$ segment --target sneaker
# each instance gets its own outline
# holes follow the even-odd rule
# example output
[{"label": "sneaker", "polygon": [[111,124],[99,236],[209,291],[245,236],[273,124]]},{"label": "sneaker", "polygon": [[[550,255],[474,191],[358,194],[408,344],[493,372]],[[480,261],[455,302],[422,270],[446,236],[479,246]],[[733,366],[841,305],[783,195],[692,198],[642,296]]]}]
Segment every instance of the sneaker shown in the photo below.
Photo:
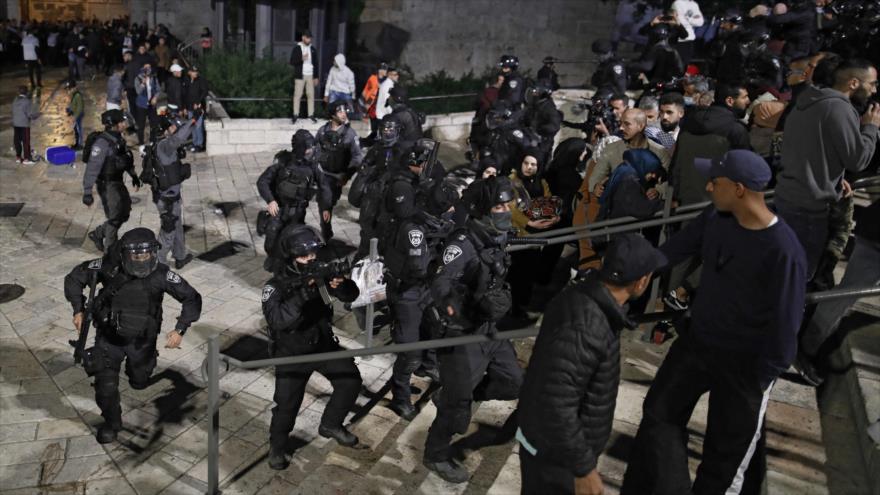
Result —
[{"label": "sneaker", "polygon": [[399,401],[393,400],[388,406],[392,411],[403,419],[408,421],[412,421],[418,414],[418,410],[410,403],[406,401]]},{"label": "sneaker", "polygon": [[184,259],[180,260],[175,260],[174,265],[175,265],[175,269],[180,270],[190,262],[194,259],[193,255],[191,253],[186,255]]},{"label": "sneaker", "polygon": [[20,163],[23,165],[32,165],[36,164],[36,162],[32,160],[28,159],[25,160],[22,160]]},{"label": "sneaker", "polygon": [[816,387],[820,386],[824,382],[824,378],[820,374],[813,361],[807,354],[799,350],[793,365],[803,379],[810,385]]},{"label": "sneaker", "polygon": [[351,447],[357,445],[359,441],[358,437],[351,433],[343,426],[333,427],[327,427],[321,424],[318,431],[322,437],[335,439],[340,445]]},{"label": "sneaker", "polygon": [[689,305],[687,301],[680,299],[677,295],[675,290],[671,290],[663,299],[663,303],[671,309],[679,311],[683,311],[688,309]]},{"label": "sneaker", "polygon": [[268,456],[268,464],[270,469],[277,470],[285,470],[289,466],[289,462],[284,452],[273,449],[270,449]]},{"label": "sneaker", "polygon": [[439,477],[448,482],[453,483],[465,483],[470,477],[469,472],[464,468],[452,460],[433,462],[423,458],[423,465],[428,469],[436,473]]}]

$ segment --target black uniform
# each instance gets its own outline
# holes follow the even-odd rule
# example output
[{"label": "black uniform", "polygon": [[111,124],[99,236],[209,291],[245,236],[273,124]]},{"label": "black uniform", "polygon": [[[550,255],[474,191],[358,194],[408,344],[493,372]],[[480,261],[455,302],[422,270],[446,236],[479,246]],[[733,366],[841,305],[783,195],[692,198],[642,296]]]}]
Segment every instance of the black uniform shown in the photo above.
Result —
[{"label": "black uniform", "polygon": [[504,82],[499,91],[498,99],[508,101],[513,105],[514,109],[518,109],[524,104],[526,87],[525,81],[521,75],[515,70],[504,74]]},{"label": "black uniform", "polygon": [[681,77],[685,71],[685,67],[680,55],[666,40],[662,40],[653,46],[645,53],[641,59],[630,64],[629,69],[635,73],[644,73],[649,80],[649,84],[653,84],[670,81],[675,78]]},{"label": "black uniform", "polygon": [[562,113],[558,110],[552,98],[548,95],[530,105],[529,110],[526,116],[527,125],[540,136],[540,145],[537,147],[543,152],[543,157],[539,157],[542,163],[549,161],[555,137],[561,127],[563,117]]},{"label": "black uniform", "polygon": [[[341,196],[342,188],[355,173],[364,157],[357,134],[347,123],[334,130],[330,122],[318,129],[315,140],[319,143],[318,154],[318,167],[331,192],[331,197],[329,207],[332,211]],[[331,222],[325,222],[322,215],[320,219],[322,234],[326,242],[333,236]]]},{"label": "black uniform", "polygon": [[357,253],[357,257],[364,257],[369,254],[370,239],[374,237],[380,240],[379,253],[383,252],[384,240],[381,230],[388,220],[383,204],[387,186],[395,168],[406,151],[405,146],[399,142],[389,146],[383,146],[378,143],[370,148],[365,157],[362,165],[349,191],[349,201],[360,209],[358,223],[361,227],[359,247]]},{"label": "black uniform", "polygon": [[627,71],[624,61],[613,54],[610,58],[601,62],[596,69],[591,78],[591,84],[597,89],[597,93],[624,94],[627,88]]},{"label": "black uniform", "polygon": [[[395,324],[392,329],[392,338],[395,343],[408,343],[430,338],[430,326],[426,316],[432,300],[427,282],[428,270],[432,260],[432,253],[428,242],[426,229],[416,214],[419,177],[407,167],[398,169],[391,181],[385,197],[386,209],[392,218],[384,251],[387,273],[386,277],[388,300],[394,312]],[[411,400],[410,379],[413,372],[421,366],[430,369],[436,369],[436,353],[429,351],[415,351],[397,354],[391,381],[393,401],[408,408]]]},{"label": "black uniform", "polygon": [[83,179],[84,202],[92,200],[92,187],[96,185],[107,221],[96,228],[89,236],[97,244],[101,243],[106,253],[117,239],[118,230],[129,218],[132,204],[129,193],[123,181],[124,174],[129,173],[136,188],[140,186],[140,182],[135,173],[133,156],[126,146],[124,138],[117,131],[105,131],[95,138],[89,152],[87,164]]},{"label": "black uniform", "polygon": [[[504,250],[506,234],[492,235],[477,220],[469,219],[465,228],[457,230],[449,237],[442,258],[442,265],[433,281],[432,291],[439,310],[446,316],[447,306],[454,307],[455,315],[445,322],[446,336],[479,333],[491,333],[495,331],[495,322],[507,311],[497,302],[506,300],[509,309],[510,293],[504,282],[510,258]],[[437,404],[437,415],[429,430],[425,450],[425,460],[429,462],[450,461],[450,444],[453,434],[465,432],[470,421],[472,400],[516,400],[522,380],[523,373],[517,362],[513,344],[505,340],[438,349],[440,374],[444,382]]]},{"label": "black uniform", "polygon": [[274,273],[279,268],[278,263],[281,257],[276,240],[286,226],[304,224],[306,211],[309,202],[316,194],[320,211],[330,210],[333,193],[323,174],[319,173],[317,162],[304,158],[296,159],[293,153],[285,150],[276,154],[272,165],[261,174],[257,182],[258,191],[262,199],[268,203],[276,201],[280,207],[277,216],[269,216],[265,229],[264,247],[267,254],[267,259],[264,266],[267,270]]},{"label": "black uniform", "polygon": [[125,370],[132,388],[140,391],[150,385],[150,377],[156,365],[158,353],[156,343],[161,327],[163,296],[167,293],[183,305],[174,330],[183,335],[192,323],[199,319],[202,303],[200,294],[179,275],[161,263],[145,278],[132,277],[123,269],[118,254],[112,253],[100,258],[84,262],[73,269],[64,279],[65,298],[72,306],[74,314],[83,312],[85,307],[84,289],[92,283],[101,284],[92,312],[93,322],[96,329],[95,347],[85,350],[84,367],[88,375],[94,377],[95,399],[108,426],[117,432],[121,427],[121,410],[118,386],[122,361],[126,360]]},{"label": "black uniform", "polygon": [[[318,287],[300,279],[292,268],[288,268],[282,277],[275,276],[264,287],[262,293],[262,310],[267,322],[271,341],[271,357],[281,357],[341,350],[332,330],[333,307],[322,299]],[[333,429],[341,427],[346,415],[354,405],[362,384],[361,376],[352,358],[322,362],[294,365],[277,366],[274,400],[270,430],[270,446],[273,451],[283,452],[303,400],[305,389],[312,372],[317,371],[326,377],[333,385],[333,392],[325,408],[321,421],[321,427]],[[327,287],[328,293],[344,302],[350,302],[358,298],[358,287],[350,280],[346,280],[336,289]]]},{"label": "black uniform", "polygon": [[401,125],[401,129],[400,140],[407,143],[412,143],[423,137],[422,124],[424,124],[424,116],[416,112],[405,104],[396,103],[391,106],[392,112],[383,118],[396,121]]},{"label": "black uniform", "polygon": [[555,91],[559,89],[560,87],[558,80],[558,75],[552,66],[545,64],[542,68],[538,70],[537,75],[537,80],[545,80],[549,81],[552,90]]},{"label": "black uniform", "polygon": [[518,161],[526,149],[539,147],[542,141],[541,137],[535,130],[522,124],[515,124],[514,126],[495,129],[492,132],[489,144],[481,150],[481,158],[487,155],[493,156],[498,167],[498,175],[507,176],[513,170],[517,169],[521,165]]}]

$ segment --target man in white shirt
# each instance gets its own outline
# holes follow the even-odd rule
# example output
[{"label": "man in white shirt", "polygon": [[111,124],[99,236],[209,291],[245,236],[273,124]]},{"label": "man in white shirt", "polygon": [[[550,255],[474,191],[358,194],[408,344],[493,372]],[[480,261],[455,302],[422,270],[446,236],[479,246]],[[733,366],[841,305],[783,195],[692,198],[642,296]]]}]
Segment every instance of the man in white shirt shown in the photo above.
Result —
[{"label": "man in white shirt", "polygon": [[376,117],[380,120],[386,115],[391,113],[392,109],[388,104],[389,93],[399,78],[399,71],[394,67],[389,67],[387,73],[387,77],[380,85],[377,99],[376,110]]},{"label": "man in white shirt", "polygon": [[302,33],[301,41],[293,47],[289,63],[294,68],[294,92],[292,102],[292,121],[295,123],[299,115],[302,97],[305,90],[307,108],[307,115],[314,123],[314,100],[315,88],[319,82],[319,78],[314,77],[317,63],[317,49],[311,44],[312,38],[310,31],[306,30]]},{"label": "man in white shirt", "polygon": [[696,0],[675,0],[671,6],[672,10],[676,12],[678,21],[687,32],[687,37],[681,39],[674,45],[686,66],[689,63],[693,55],[693,48],[696,37],[694,28],[702,27],[704,23],[704,18],[701,12],[699,5]]},{"label": "man in white shirt", "polygon": [[26,31],[21,43],[23,54],[23,58],[28,69],[30,82],[32,88],[41,88],[41,61],[38,55],[38,51],[40,43],[37,37],[31,32]]}]

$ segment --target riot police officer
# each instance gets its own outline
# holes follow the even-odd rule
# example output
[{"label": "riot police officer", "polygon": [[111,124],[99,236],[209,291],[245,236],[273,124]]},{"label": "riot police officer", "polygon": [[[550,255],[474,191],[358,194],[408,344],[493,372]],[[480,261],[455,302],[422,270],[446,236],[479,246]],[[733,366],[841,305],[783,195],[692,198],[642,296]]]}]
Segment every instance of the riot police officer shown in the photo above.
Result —
[{"label": "riot police officer", "polygon": [[100,251],[108,252],[116,240],[119,228],[128,220],[131,210],[131,198],[123,180],[123,173],[129,174],[136,191],[140,188],[141,183],[135,172],[133,156],[126,146],[122,133],[129,124],[122,110],[107,110],[100,116],[105,129],[94,138],[87,139],[84,154],[87,158],[87,164],[83,179],[83,204],[90,207],[94,202],[92,191],[96,184],[107,220],[87,235]]},{"label": "riot police officer", "polygon": [[[430,329],[427,317],[431,299],[427,279],[433,254],[428,241],[428,231],[419,214],[419,205],[425,201],[420,198],[420,180],[430,176],[431,157],[435,143],[421,140],[415,144],[391,179],[385,198],[385,204],[391,218],[384,251],[388,300],[393,310],[395,319],[391,334],[394,343],[408,343],[430,338]],[[411,402],[410,377],[417,369],[422,368],[421,375],[431,377],[434,382],[439,381],[435,351],[415,351],[397,354],[391,379],[392,399],[390,408],[404,419],[412,420],[418,412]]]},{"label": "riot police officer", "polygon": [[342,189],[360,165],[363,159],[363,154],[357,134],[350,126],[347,112],[348,108],[346,100],[336,100],[328,105],[328,112],[330,116],[328,123],[319,128],[316,134],[316,139],[319,145],[317,150],[319,170],[332,193],[331,199],[328,210],[322,212],[320,220],[322,235],[326,242],[334,236],[331,223],[332,211],[341,196]]},{"label": "riot police officer", "polygon": [[160,262],[165,263],[170,250],[175,261],[175,269],[180,270],[193,259],[193,255],[187,252],[185,244],[185,236],[182,219],[182,207],[181,184],[191,176],[191,166],[182,162],[181,157],[185,153],[184,146],[191,134],[195,120],[183,120],[166,116],[159,119],[158,131],[164,136],[156,145],[152,166],[154,194],[155,203],[160,216],[159,242],[161,246],[158,254]]},{"label": "riot police officer", "polygon": [[291,137],[292,151],[284,150],[276,154],[272,165],[261,174],[257,182],[258,192],[268,206],[267,211],[259,222],[258,229],[266,235],[264,245],[267,257],[263,268],[273,273],[283,267],[282,257],[277,241],[280,232],[289,224],[304,224],[308,203],[316,193],[319,209],[323,218],[325,213],[329,216],[332,192],[323,174],[319,172],[315,156],[315,140],[307,130],[301,128]]},{"label": "riot police officer", "polygon": [[670,26],[664,23],[660,23],[653,26],[648,33],[648,48],[640,59],[629,64],[629,70],[637,74],[644,74],[643,81],[651,85],[668,82],[682,76],[686,70],[680,55],[670,44]]},{"label": "riot police officer", "polygon": [[201,295],[179,275],[160,262],[158,255],[159,244],[151,230],[144,228],[135,228],[125,233],[112,251],[100,258],[84,262],[73,269],[64,279],[65,298],[73,307],[75,328],[81,332],[86,306],[82,291],[88,286],[101,285],[101,290],[88,307],[96,329],[95,346],[84,351],[83,366],[88,375],[94,378],[95,398],[105,422],[97,431],[96,438],[99,443],[112,443],[122,426],[119,386],[119,374],[123,360],[130,385],[134,390],[142,390],[150,385],[150,376],[156,365],[158,353],[156,345],[162,322],[162,300],[166,293],[181,303],[182,308],[174,329],[168,335],[165,348],[179,348],[182,337],[193,322],[198,320],[201,310]]},{"label": "riot police officer", "polygon": [[376,236],[380,241],[380,254],[384,245],[383,240],[379,234],[381,225],[385,223],[383,203],[385,192],[390,176],[389,171],[393,171],[395,164],[399,163],[406,149],[404,144],[400,142],[401,125],[396,121],[383,119],[380,125],[378,142],[369,149],[355,178],[349,190],[349,202],[359,209],[360,242],[356,257],[365,257],[369,252],[370,239]]},{"label": "riot police officer", "polygon": [[383,120],[387,119],[396,121],[401,125],[400,138],[403,142],[410,144],[423,137],[423,133],[422,126],[425,120],[423,115],[416,112],[408,105],[408,93],[405,87],[397,83],[388,93],[392,100],[391,106],[392,112],[384,117]]},{"label": "riot police officer", "polygon": [[511,105],[514,110],[520,109],[525,101],[525,82],[521,75],[518,73],[519,61],[518,57],[511,55],[501,55],[499,62],[499,66],[504,77],[504,81],[499,91],[498,100],[507,100]]},{"label": "riot police officer", "polygon": [[[324,245],[318,232],[308,225],[297,225],[293,234],[285,239],[281,248],[285,257],[286,266],[283,272],[270,279],[262,289],[262,309],[268,325],[271,357],[281,357],[341,350],[332,330],[333,307],[328,296],[334,296],[345,303],[357,299],[359,292],[355,283],[339,274],[331,274],[328,281],[310,269],[317,263],[316,253]],[[270,448],[268,462],[271,469],[282,470],[288,466],[286,447],[304,396],[305,389],[312,372],[317,371],[326,377],[333,386],[333,392],[325,408],[318,431],[321,436],[336,439],[341,445],[352,446],[358,444],[358,438],[342,425],[345,417],[355,403],[362,383],[361,376],[352,358],[304,364],[276,366],[274,402],[270,427]]]},{"label": "riot police officer", "polygon": [[557,91],[560,87],[558,80],[558,75],[555,69],[555,63],[559,60],[552,56],[547,56],[542,60],[543,66],[537,71],[537,80],[547,80],[552,91]]},{"label": "riot police officer", "polygon": [[531,128],[524,124],[524,110],[513,110],[510,103],[504,100],[497,100],[492,106],[486,117],[486,125],[490,132],[488,144],[480,149],[480,161],[485,162],[488,156],[494,157],[498,175],[509,175],[510,171],[519,166],[518,159],[526,149],[539,146],[542,138]]},{"label": "riot police officer", "polygon": [[549,80],[540,79],[527,93],[527,111],[525,117],[525,123],[540,136],[540,144],[538,148],[544,155],[541,160],[548,161],[553,147],[554,139],[561,127],[563,116],[556,106],[552,98],[552,86]]},{"label": "riot police officer", "polygon": [[599,57],[599,64],[596,69],[591,78],[591,84],[597,89],[596,93],[624,94],[627,88],[627,75],[625,62],[614,53],[611,41],[604,39],[598,39],[593,42],[591,46],[591,51]]},{"label": "riot police officer", "polygon": [[[462,200],[470,215],[464,227],[453,232],[447,240],[440,267],[432,283],[432,293],[444,322],[445,336],[494,333],[497,321],[511,309],[511,293],[504,281],[510,260],[504,249],[512,223],[509,203],[514,197],[510,181],[505,177],[490,177],[473,182],[464,192]],[[466,469],[455,462],[450,453],[450,444],[453,434],[465,432],[470,421],[472,401],[491,400],[513,400],[517,398],[523,374],[517,362],[512,344],[506,340],[437,349],[443,386],[437,399],[437,415],[428,432],[424,457],[424,465],[447,481],[458,483],[466,481],[469,475]]]}]

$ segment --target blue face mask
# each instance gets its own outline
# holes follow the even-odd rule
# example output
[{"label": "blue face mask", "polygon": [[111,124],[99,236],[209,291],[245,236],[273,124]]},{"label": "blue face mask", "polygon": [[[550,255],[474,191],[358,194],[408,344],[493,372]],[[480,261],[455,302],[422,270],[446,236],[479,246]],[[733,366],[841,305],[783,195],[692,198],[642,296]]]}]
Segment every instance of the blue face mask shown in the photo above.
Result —
[{"label": "blue face mask", "polygon": [[512,229],[512,214],[509,210],[504,212],[491,212],[490,217],[490,221],[493,228],[499,233],[506,233]]}]

